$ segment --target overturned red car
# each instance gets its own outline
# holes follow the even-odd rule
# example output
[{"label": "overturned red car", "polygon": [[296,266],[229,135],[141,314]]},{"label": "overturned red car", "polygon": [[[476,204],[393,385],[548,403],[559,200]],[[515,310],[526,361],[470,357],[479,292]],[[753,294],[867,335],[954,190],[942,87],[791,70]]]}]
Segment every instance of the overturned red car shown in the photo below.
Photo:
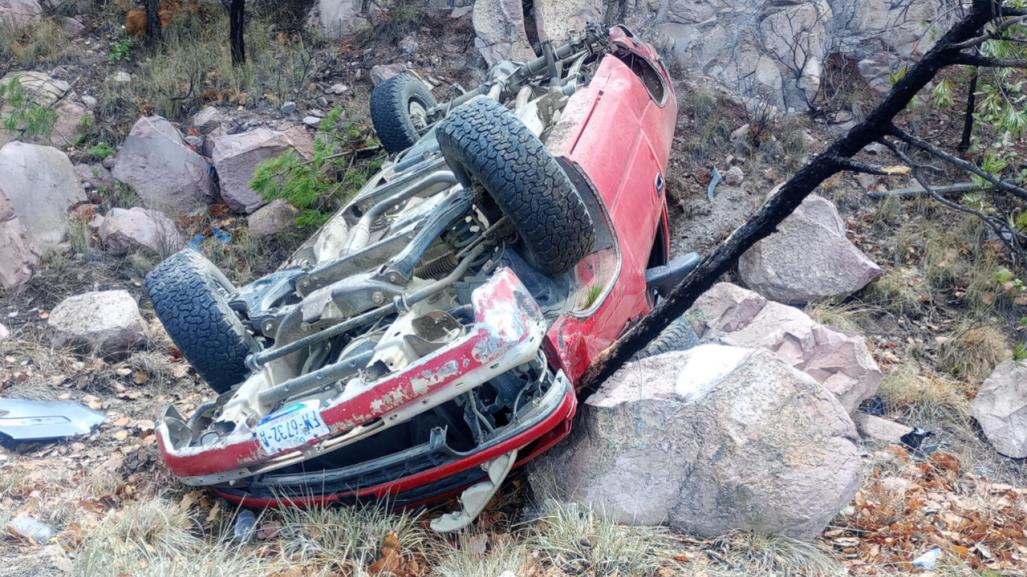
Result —
[{"label": "overturned red car", "polygon": [[620,26],[607,30],[596,28],[528,63],[495,65],[482,87],[440,104],[414,76],[399,74],[378,87],[371,98],[372,119],[384,147],[399,154],[278,271],[239,288],[199,254],[186,250],[169,258],[148,276],[147,288],[157,314],[184,355],[219,396],[187,417],[168,407],[158,426],[159,448],[168,467],[188,485],[208,486],[229,500],[248,506],[342,502],[368,497],[408,506],[460,494],[461,510],[432,521],[437,530],[457,530],[472,521],[511,470],[551,447],[568,433],[576,407],[575,384],[595,358],[699,260],[694,254],[669,262],[665,175],[678,107],[667,72],[655,50]]}]

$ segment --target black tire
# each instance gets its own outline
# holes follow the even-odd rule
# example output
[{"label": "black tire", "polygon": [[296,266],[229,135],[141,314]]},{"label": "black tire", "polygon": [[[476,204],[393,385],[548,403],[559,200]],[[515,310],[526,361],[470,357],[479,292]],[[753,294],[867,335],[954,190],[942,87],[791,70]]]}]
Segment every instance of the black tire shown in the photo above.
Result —
[{"label": "black tire", "polygon": [[596,238],[596,232],[588,210],[567,175],[534,134],[511,112],[494,100],[479,97],[453,111],[436,127],[436,135],[443,157],[466,187],[479,182],[517,230],[526,251],[525,258],[536,268],[548,275],[556,275],[569,270],[593,249]]},{"label": "black tire", "polygon": [[161,263],[146,276],[146,287],[156,313],[169,335],[185,357],[213,390],[221,394],[243,380],[249,372],[245,365],[246,356],[258,349],[256,342],[246,331],[240,319],[229,307],[227,295],[236,290],[224,275],[202,255],[189,248],[175,254]]},{"label": "black tire", "polygon": [[426,85],[410,74],[400,73],[386,80],[373,89],[370,100],[371,117],[374,128],[383,147],[390,153],[396,153],[411,147],[427,130],[427,116],[421,114],[437,104]]},{"label": "black tire", "polygon": [[632,357],[631,361],[636,361],[668,352],[688,350],[699,344],[699,340],[689,320],[683,315],[671,323],[654,339]]}]

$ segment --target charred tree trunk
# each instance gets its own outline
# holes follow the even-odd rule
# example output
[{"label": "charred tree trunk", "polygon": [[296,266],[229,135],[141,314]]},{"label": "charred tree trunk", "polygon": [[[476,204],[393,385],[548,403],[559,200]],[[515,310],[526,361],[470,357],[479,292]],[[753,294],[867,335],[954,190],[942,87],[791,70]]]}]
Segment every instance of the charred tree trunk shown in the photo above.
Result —
[{"label": "charred tree trunk", "polygon": [[232,60],[233,65],[237,66],[245,63],[246,59],[244,40],[245,14],[245,0],[232,0],[229,7],[230,25],[230,40]]},{"label": "charred tree trunk", "polygon": [[974,124],[975,96],[979,73],[979,69],[974,66],[968,88],[963,130],[961,140],[957,149],[961,153],[966,153],[971,144],[972,134]]},{"label": "charred tree trunk", "polygon": [[989,0],[974,0],[972,9],[963,19],[956,23],[918,63],[910,68],[866,119],[812,160],[790,179],[747,221],[724,240],[647,316],[642,319],[601,355],[583,376],[579,384],[586,393],[594,390],[608,377],[685,311],[725,273],[735,266],[740,256],[760,240],[774,232],[779,224],[797,208],[801,202],[829,177],[841,171],[853,168],[851,158],[866,146],[888,134],[894,118],[908,106],[913,97],[945,67],[956,63],[960,57],[960,44],[978,36],[989,21],[999,15],[999,8]]},{"label": "charred tree trunk", "polygon": [[162,25],[160,17],[160,0],[145,0],[145,10],[147,25],[145,37],[145,45],[150,47],[154,46],[161,40],[162,32]]}]

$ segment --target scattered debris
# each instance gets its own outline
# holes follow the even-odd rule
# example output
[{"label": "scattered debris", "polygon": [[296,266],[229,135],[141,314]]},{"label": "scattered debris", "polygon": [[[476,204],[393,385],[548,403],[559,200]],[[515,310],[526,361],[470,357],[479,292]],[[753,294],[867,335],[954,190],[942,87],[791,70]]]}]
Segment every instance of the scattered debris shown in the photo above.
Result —
[{"label": "scattered debris", "polygon": [[23,516],[16,516],[7,523],[6,529],[8,533],[40,545],[48,543],[54,534],[53,529],[47,525],[31,517]]},{"label": "scattered debris", "polygon": [[10,447],[22,443],[51,441],[86,434],[105,420],[104,416],[75,401],[44,400],[0,399],[0,444]]},{"label": "scattered debris", "polygon": [[942,550],[936,547],[916,558],[912,563],[913,567],[924,569],[933,569],[942,554]]},{"label": "scattered debris", "polygon": [[715,198],[717,185],[721,182],[722,176],[718,169],[714,166],[712,169],[710,177],[710,181],[707,188],[707,198],[711,201]]}]

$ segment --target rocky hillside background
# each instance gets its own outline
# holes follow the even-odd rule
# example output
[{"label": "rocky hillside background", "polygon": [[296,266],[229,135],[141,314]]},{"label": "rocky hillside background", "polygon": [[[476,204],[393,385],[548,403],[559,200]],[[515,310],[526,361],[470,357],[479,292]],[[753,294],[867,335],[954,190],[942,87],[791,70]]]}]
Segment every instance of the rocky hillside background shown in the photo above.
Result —
[{"label": "rocky hillside background", "polygon": [[[208,393],[164,333],[142,290],[142,278],[160,260],[187,245],[201,251],[241,284],[271,270],[382,163],[366,108],[374,84],[405,69],[419,75],[443,98],[454,83],[471,88],[492,62],[534,55],[540,39],[560,40],[590,20],[623,21],[659,46],[673,66],[680,113],[668,177],[675,253],[708,250],[738,226],[780,182],[859,119],[956,13],[949,2],[862,0],[735,2],[429,0],[424,2],[335,0],[249,1],[246,65],[232,66],[225,11],[218,2],[178,2],[159,46],[151,50],[124,30],[129,2],[0,0],[0,397],[79,401],[107,416],[97,431],[69,442],[0,449],[0,562],[9,575],[396,575],[400,576],[725,575],[1021,575],[1027,572],[1027,417],[1026,278],[976,219],[946,210],[920,195],[885,194],[911,185],[908,176],[838,176],[827,183],[691,309],[687,317],[705,344],[699,349],[629,364],[586,400],[573,438],[510,483],[470,532],[448,539],[429,533],[426,512],[387,513],[375,508],[267,512],[256,518],[175,482],[159,464],[153,433],[155,413],[169,403],[192,411]],[[947,106],[927,98],[902,118],[940,140],[959,141],[960,90]],[[275,198],[257,166],[281,158],[282,167],[306,171],[318,198]],[[899,163],[884,146],[870,151],[884,165]],[[1023,140],[1011,138],[1008,148],[1020,162]],[[330,156],[314,146],[319,139],[333,143]]]}]

